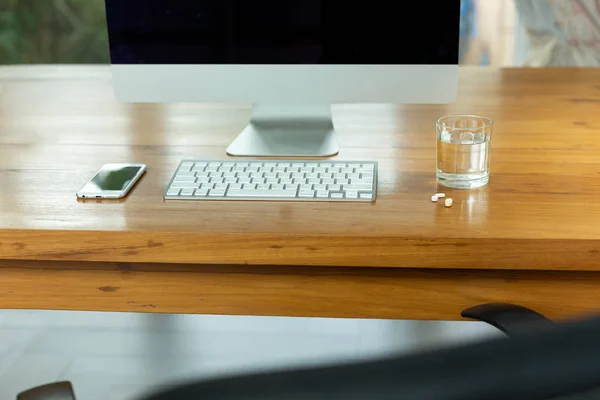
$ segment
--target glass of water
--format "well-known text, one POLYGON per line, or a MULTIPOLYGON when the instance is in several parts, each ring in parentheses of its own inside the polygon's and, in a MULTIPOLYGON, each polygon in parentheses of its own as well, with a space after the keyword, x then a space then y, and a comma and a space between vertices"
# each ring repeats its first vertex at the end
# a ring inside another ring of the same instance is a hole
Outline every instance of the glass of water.
POLYGON ((470 189, 484 186, 489 182, 490 164, 490 145, 493 125, 493 121, 489 118, 469 115, 452 115, 440 118, 437 122, 437 179, 440 184, 448 187, 460 189, 470 189))

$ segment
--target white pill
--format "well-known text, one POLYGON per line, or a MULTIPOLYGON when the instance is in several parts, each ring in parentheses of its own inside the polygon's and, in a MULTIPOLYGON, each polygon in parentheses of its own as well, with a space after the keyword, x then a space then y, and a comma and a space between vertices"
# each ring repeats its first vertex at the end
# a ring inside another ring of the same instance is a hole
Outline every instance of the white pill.
POLYGON ((438 198, 445 198, 446 196, 446 194, 444 193, 438 193, 434 195, 438 198))
POLYGON ((431 197, 431 201, 433 202, 437 202, 438 201, 438 197, 434 195, 431 197))
POLYGON ((449 208, 450 207, 452 207, 453 203, 453 199, 451 198, 446 198, 444 202, 445 206, 449 208))

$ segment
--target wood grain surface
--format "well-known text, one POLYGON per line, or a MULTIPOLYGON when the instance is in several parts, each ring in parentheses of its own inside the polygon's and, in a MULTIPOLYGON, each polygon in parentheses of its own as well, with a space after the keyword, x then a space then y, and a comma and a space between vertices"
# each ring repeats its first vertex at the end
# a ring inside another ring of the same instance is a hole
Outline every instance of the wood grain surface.
POLYGON ((114 99, 108 67, 0 67, 0 259, 153 263, 275 265, 491 269, 600 270, 600 69, 508 69, 462 68, 460 94, 455 105, 400 106, 366 105, 335 106, 334 116, 342 147, 338 160, 370 159, 379 161, 379 196, 375 204, 163 201, 161 196, 179 160, 186 158, 226 159, 225 148, 249 120, 250 108, 244 105, 156 104, 121 104, 114 99), (455 199, 451 209, 430 202, 431 194, 440 190, 435 183, 435 119, 447 113, 481 114, 495 119, 495 129, 492 144, 492 174, 489 186, 473 191, 443 190, 455 199), (124 202, 77 202, 75 193, 97 168, 107 162, 148 163, 148 172, 124 202))
POLYGON ((600 274, 595 272, 450 270, 446 269, 425 270, 378 268, 224 266, 122 263, 52 262, 3 261, 0 270, 0 308, 143 312, 148 313, 179 313, 313 317, 441 320, 459 320, 462 309, 487 302, 510 302, 528 307, 557 320, 569 319, 600 312, 600 274))

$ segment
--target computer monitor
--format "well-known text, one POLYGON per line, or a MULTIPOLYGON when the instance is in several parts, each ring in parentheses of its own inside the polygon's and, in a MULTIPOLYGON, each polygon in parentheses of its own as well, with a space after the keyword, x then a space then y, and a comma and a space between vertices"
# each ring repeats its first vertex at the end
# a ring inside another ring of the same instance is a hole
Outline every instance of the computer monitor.
POLYGON ((373 0, 363 1, 337 0, 106 0, 113 78, 118 100, 129 102, 246 102, 254 104, 253 119, 226 151, 233 156, 329 156, 339 152, 331 116, 331 104, 343 103, 450 103, 456 98, 458 76, 460 0, 426 0, 408 1, 373 0))

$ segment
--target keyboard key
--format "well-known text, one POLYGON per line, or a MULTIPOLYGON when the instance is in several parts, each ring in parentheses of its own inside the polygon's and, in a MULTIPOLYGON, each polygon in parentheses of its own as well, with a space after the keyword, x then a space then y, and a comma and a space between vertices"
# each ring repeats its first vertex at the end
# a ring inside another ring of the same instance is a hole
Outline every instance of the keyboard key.
POLYGON ((362 185, 354 184, 351 184, 347 185, 342 185, 343 190, 350 191, 357 191, 368 190, 372 190, 372 185, 362 185))
POLYGON ((174 182, 196 182, 196 178, 193 176, 177 176, 174 178, 174 182))
POLYGON ((363 185, 372 186, 373 184, 373 180, 369 179, 353 179, 351 180, 350 180, 349 184, 354 185, 363 185))
POLYGON ((346 191, 346 198, 353 199, 357 199, 358 197, 358 192, 356 191, 346 191))
POLYGON ((317 191, 316 196, 319 198, 328 198, 329 196, 329 192, 325 190, 319 190, 321 191, 317 191))
POLYGON ((205 189, 199 189, 195 191, 194 195, 196 196, 203 197, 207 196, 209 190, 205 189))
POLYGON ((177 188, 174 188, 172 187, 168 190, 167 195, 168 196, 178 196, 180 192, 181 189, 177 188))
POLYGON ((327 186, 327 190, 332 191, 341 191, 341 185, 334 184, 330 184, 328 185, 327 186))
POLYGON ((339 193, 339 192, 337 193, 333 192, 335 193, 330 193, 330 197, 336 199, 343 199, 344 197, 344 193, 339 193))
POLYGON ((177 173, 177 176, 181 177, 182 176, 195 176, 196 172, 190 171, 183 171, 179 170, 177 173))
POLYGON ((173 188, 177 188, 182 189, 187 188, 191 188, 195 189, 199 187, 199 184, 194 182, 173 182, 171 186, 173 188))
POLYGON ((300 196, 298 197, 309 198, 313 198, 315 195, 315 191, 311 190, 300 190, 298 194, 300 196))
POLYGON ((213 189, 209 191, 209 196, 212 197, 221 197, 225 195, 225 190, 217 189, 213 189))
POLYGON ((181 196, 192 196, 194 194, 195 190, 195 189, 190 188, 186 188, 181 190, 181 196))
POLYGON ((373 199, 373 194, 371 193, 360 193, 360 198, 363 199, 373 199))
POLYGON ((290 191, 284 190, 280 191, 270 190, 249 190, 243 189, 241 190, 229 190, 228 195, 230 197, 262 198, 277 197, 289 197, 293 198, 296 197, 296 191, 290 191))

